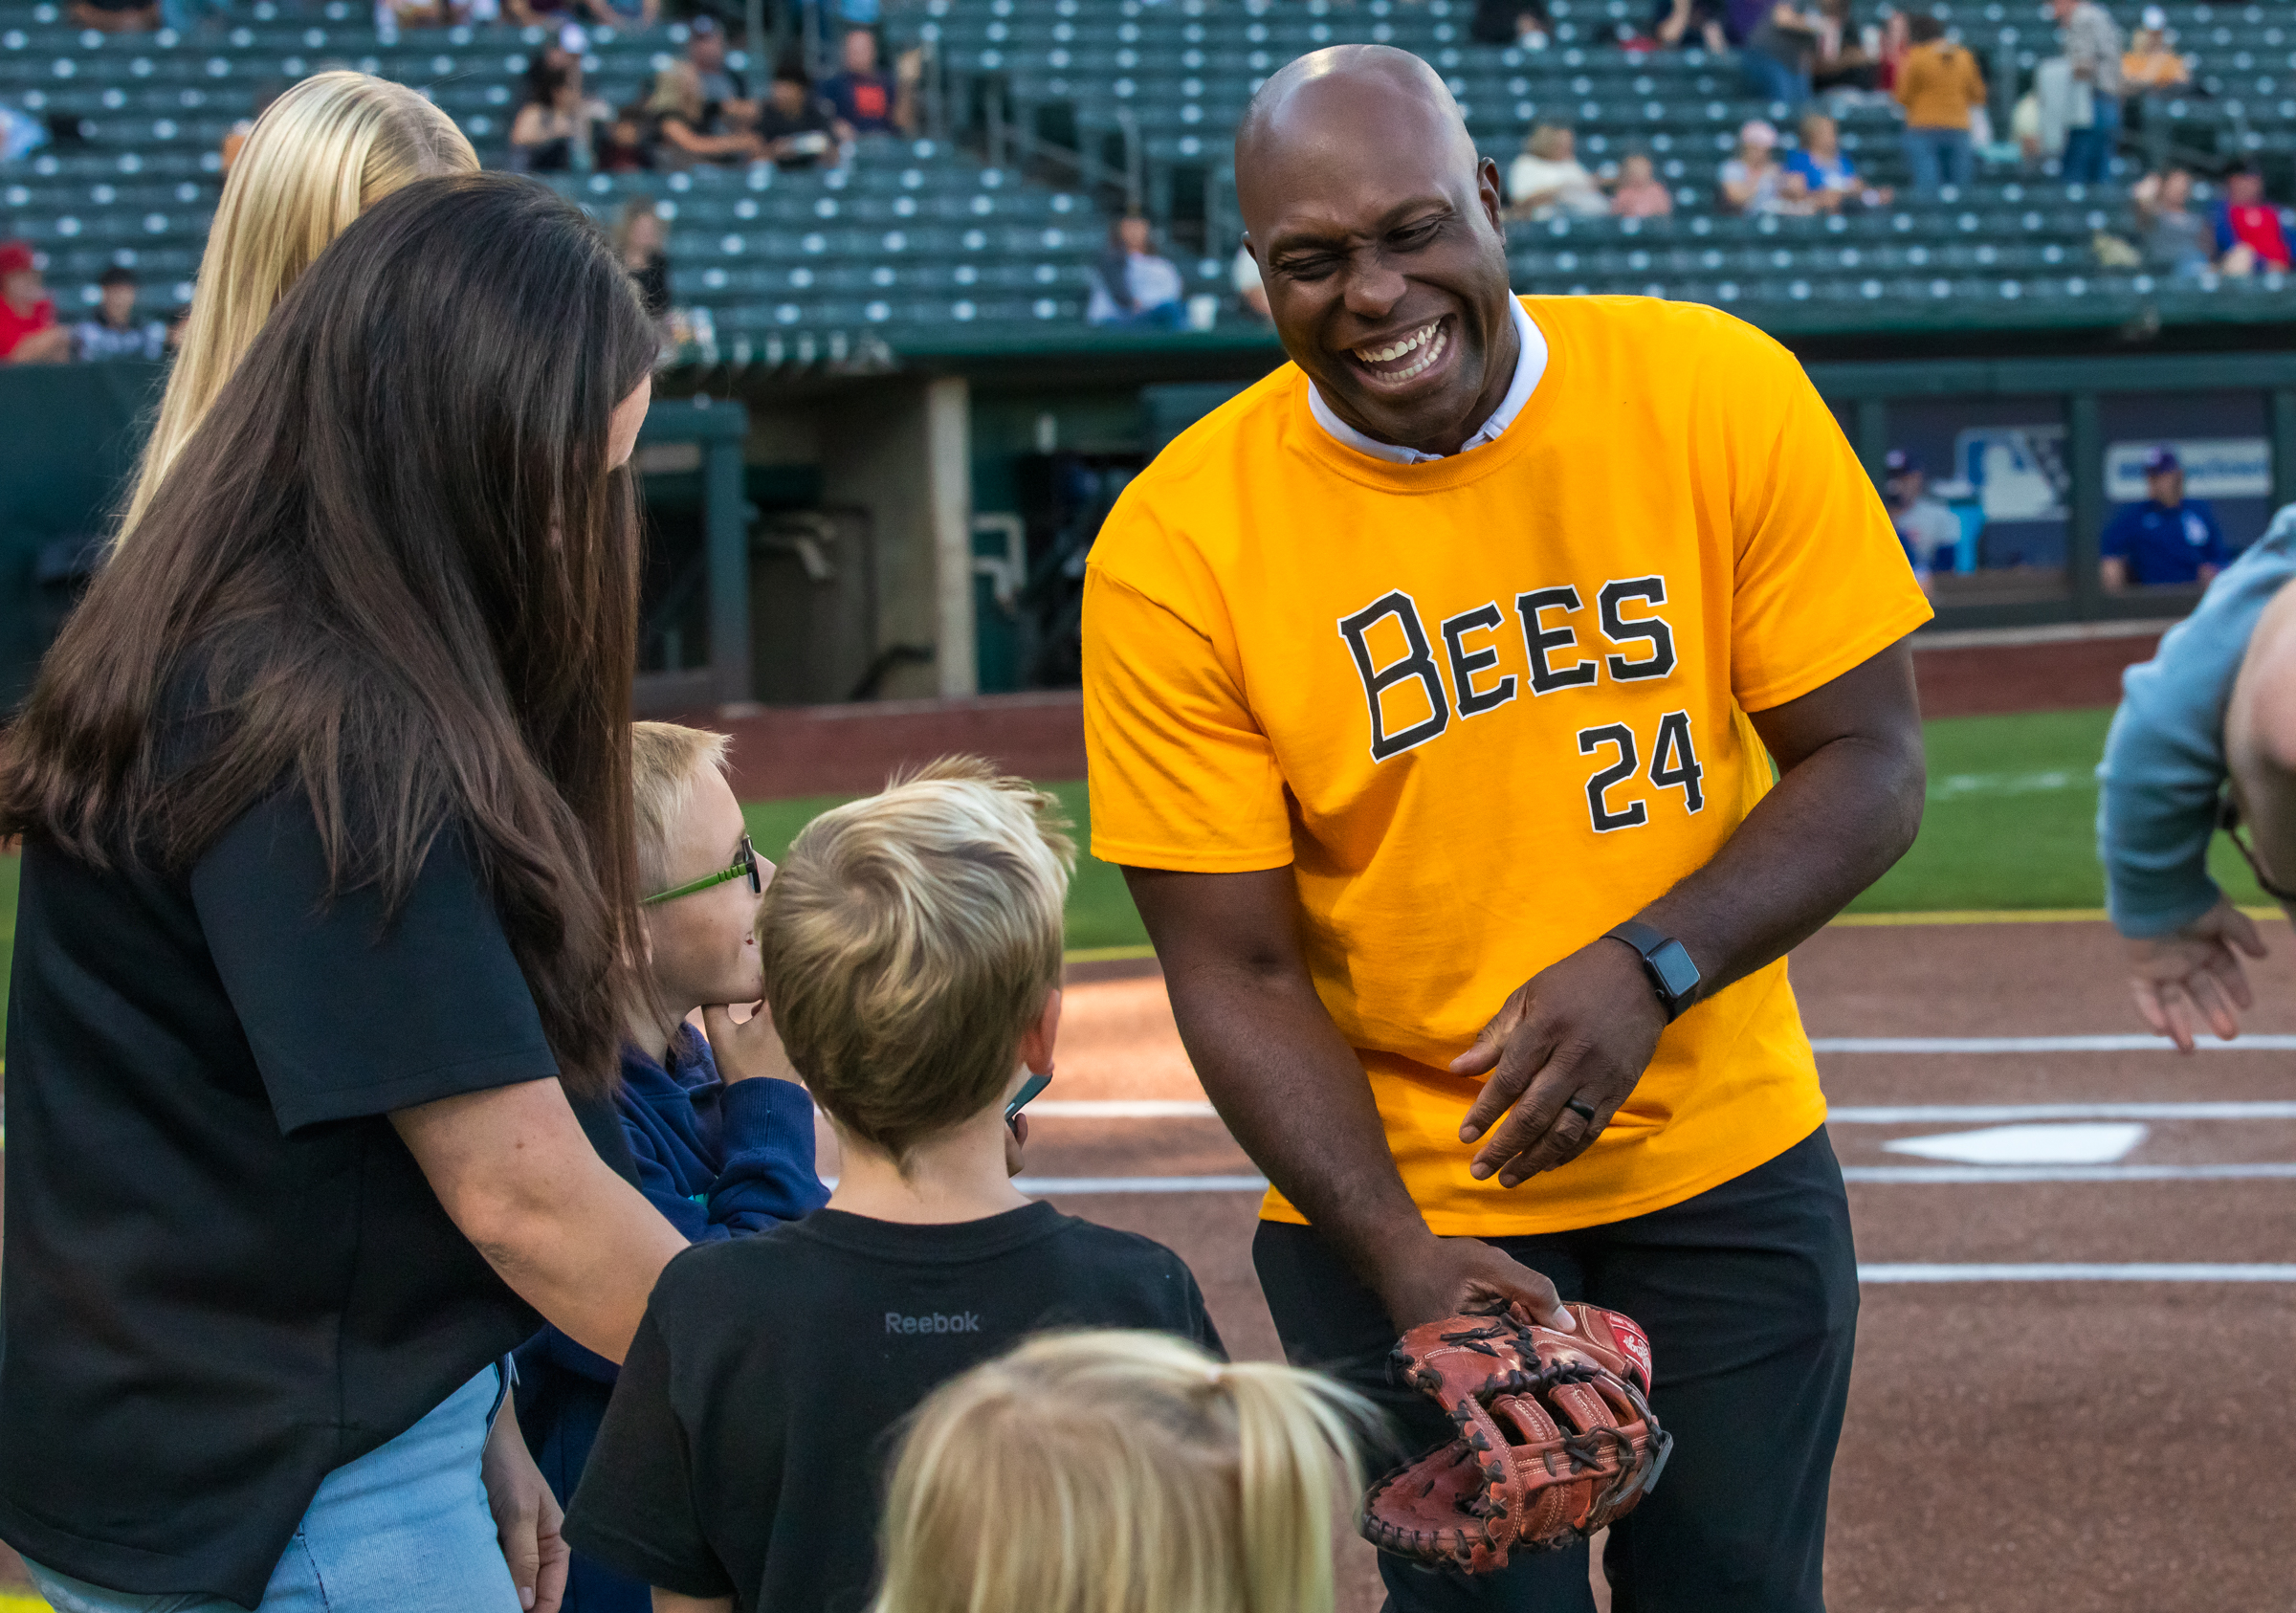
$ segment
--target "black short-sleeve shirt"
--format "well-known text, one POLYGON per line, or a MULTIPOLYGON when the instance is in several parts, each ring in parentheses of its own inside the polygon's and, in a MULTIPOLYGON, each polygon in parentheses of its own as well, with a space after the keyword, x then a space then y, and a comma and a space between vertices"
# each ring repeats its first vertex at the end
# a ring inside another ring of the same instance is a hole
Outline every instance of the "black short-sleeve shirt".
POLYGON ((1221 1350, 1193 1274, 1176 1254, 1150 1240, 1072 1218, 1041 1203, 974 1222, 936 1226, 895 1225, 828 1209, 740 1240, 695 1247, 674 1257, 654 1289, 571 1507, 564 1532, 579 1550, 651 1584, 698 1598, 732 1596, 740 1609, 847 1613, 865 1607, 874 1571, 880 1485, 898 1425, 934 1387, 1039 1331, 1069 1326, 1159 1329, 1221 1350))
MULTIPOLYGON (((85 863, 35 837, 24 849, 8 1030, 5 1257, 0 1262, 0 1537, 47 1566, 125 1592, 217 1594, 252 1607, 325 1473, 397 1436, 539 1322, 454 1227, 386 1116, 393 1109, 557 1074, 531 994, 459 836, 441 835, 402 909, 387 924, 372 889, 327 899, 325 868, 308 799, 291 790, 250 809, 185 876, 85 863)), ((608 1112, 584 1118, 607 1159, 628 1151, 608 1112)))

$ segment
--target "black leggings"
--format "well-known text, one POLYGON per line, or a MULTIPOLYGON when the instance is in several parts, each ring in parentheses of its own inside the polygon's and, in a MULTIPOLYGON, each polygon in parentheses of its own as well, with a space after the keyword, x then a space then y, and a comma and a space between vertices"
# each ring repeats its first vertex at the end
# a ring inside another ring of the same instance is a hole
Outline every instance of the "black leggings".
MULTIPOLYGON (((1604 1561, 1617 1613, 1821 1613, 1827 1491, 1848 1387, 1858 1300, 1856 1264, 1841 1171, 1822 1128, 1771 1161, 1682 1204, 1623 1222, 1561 1233, 1488 1240, 1554 1282, 1563 1296, 1615 1309, 1632 1317, 1651 1337, 1655 1367, 1654 1410, 1676 1443, 1659 1488, 1609 1534, 1604 1561)), ((1385 1363, 1395 1334, 1381 1305, 1311 1228, 1264 1222, 1254 1240, 1255 1268, 1290 1359, 1337 1376, 1394 1414, 1412 1455, 1454 1436, 1455 1428, 1430 1399, 1389 1382, 1385 1363)), ((1380 1561, 1394 1613, 1501 1610, 1511 1613, 1592 1613, 1586 1548, 1579 1544, 1562 1552, 1516 1556, 1505 1572, 1474 1578, 1420 1568, 1383 1553, 1380 1561)), ((1396 1453, 1370 1453, 1376 1470, 1396 1453)))

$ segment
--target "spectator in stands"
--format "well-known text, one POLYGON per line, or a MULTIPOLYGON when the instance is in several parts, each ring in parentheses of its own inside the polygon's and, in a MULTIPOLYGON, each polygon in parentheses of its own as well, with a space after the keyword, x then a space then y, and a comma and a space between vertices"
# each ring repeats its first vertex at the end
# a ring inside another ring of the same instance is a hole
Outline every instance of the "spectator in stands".
POLYGON ((1925 593, 1933 593, 1932 573, 1940 553, 1957 544, 1962 534, 1959 518, 1943 502, 1927 494, 1924 467, 1910 452, 1900 449, 1888 451, 1884 463, 1884 496, 1890 519, 1925 593))
POLYGON ((1966 187, 1973 177, 1972 111, 1985 103, 1986 87, 1973 53, 1948 37, 1943 22, 1927 14, 1911 17, 1908 26, 1911 46, 1898 68, 1893 95, 1905 112, 1904 147, 1917 195, 1933 196, 1942 186, 1966 187))
POLYGON ((1810 98, 1820 38, 1825 23, 1818 11, 1799 9, 1791 0, 1775 0, 1763 8, 1739 51, 1740 77, 1750 94, 1797 112, 1810 98))
POLYGON ((94 317, 72 327, 75 356, 83 362, 121 359, 157 361, 166 354, 168 329, 163 321, 136 320, 139 282, 133 269, 114 264, 99 276, 100 300, 94 317))
POLYGON ((1777 156, 1777 131, 1768 121, 1751 120, 1740 128, 1737 154, 1722 166, 1719 177, 1720 199, 1728 210, 1750 216, 1764 214, 1803 214, 1812 210, 1807 189, 1799 179, 1789 174, 1777 156))
POLYGON ((2149 497, 2143 503, 2124 506, 2108 525, 2100 541, 2102 583, 2107 591, 2119 591, 2128 587, 2209 582, 2233 558, 2219 523, 2207 502, 2184 497, 2184 474, 2175 451, 2165 446, 2152 450, 2143 465, 2149 497))
POLYGON ((1271 323, 1271 316, 1269 302, 1257 262, 1247 246, 1239 246, 1231 266, 1231 276, 1240 307, 1245 314, 1263 323, 1271 323))
POLYGON ((0 241, 0 364, 61 363, 69 360, 73 351, 70 333, 57 324, 55 312, 32 248, 21 240, 0 241))
POLYGON ((2285 273, 2291 268, 2291 255, 2280 210, 2265 199, 2263 176, 2251 166, 2230 172, 2225 181, 2225 195, 2213 211, 2219 270, 2230 276, 2244 276, 2263 270, 2285 273))
POLYGON ((869 1613, 963 1613, 982 1608, 1067 1613, 1319 1613, 1334 1606, 1334 1521, 1348 1516, 1363 1488, 1354 1447, 1384 1436, 1380 1411, 1326 1376, 1271 1362, 1228 1363, 1188 1343, 1142 1332, 1070 1333, 1042 1336, 942 1386, 922 1406, 901 1443, 887 1491, 881 1591, 869 1613), (1000 1525, 1005 1515, 1057 1515, 1059 1529, 1017 1530, 1000 1525))
POLYGON ((514 170, 537 173, 589 172, 595 166, 595 130, 598 123, 612 115, 607 106, 585 93, 578 66, 565 72, 550 88, 546 102, 528 101, 515 117, 510 136, 514 170))
POLYGON ((1910 13, 1903 10, 1892 10, 1887 13, 1882 24, 1877 57, 1875 91, 1893 96, 1904 59, 1911 49, 1910 29, 1910 13))
POLYGON ((1544 49, 1553 28, 1543 0, 1477 0, 1469 25, 1469 37, 1479 43, 1497 47, 1517 46, 1534 50, 1544 49))
POLYGON ((2191 206, 2192 175, 2179 167, 2146 177, 2130 189, 2130 202, 2135 217, 2140 248, 2146 265, 2155 271, 2182 277, 2201 276, 2214 269, 2215 230, 2211 221, 2191 206))
POLYGON ((755 128, 731 126, 729 116, 712 117, 700 78, 691 61, 673 61, 658 73, 646 108, 653 121, 653 166, 672 168, 689 167, 697 163, 742 165, 764 160, 769 151, 755 128))
POLYGON ((652 145, 648 137, 644 102, 617 109, 606 129, 598 135, 595 153, 598 171, 607 173, 644 171, 653 166, 652 145))
POLYGON ((258 120, 222 193, 196 277, 197 286, 154 430, 148 439, 121 533, 124 541, 276 305, 323 248, 367 207, 418 178, 477 170, 476 155, 454 122, 413 89, 365 75, 333 70, 313 76, 287 90, 258 120))
POLYGON ((1801 146, 1787 156, 1784 165, 1790 176, 1800 178, 1809 198, 1821 210, 1831 210, 1851 203, 1871 206, 1887 205, 1893 196, 1888 188, 1866 186, 1841 146, 1838 124, 1833 118, 1815 112, 1805 115, 1799 126, 1801 146))
POLYGON ((1634 151, 1622 160, 1617 184, 1610 200, 1610 211, 1615 216, 1624 218, 1663 217, 1670 214, 1674 204, 1671 192, 1658 177, 1651 157, 1645 153, 1634 151))
POLYGON ((2050 11, 2058 24, 2075 91, 2066 120, 2066 137, 2062 170, 2067 184, 2101 184, 2109 177, 2121 119, 2123 35, 2108 11, 2093 0, 2051 0, 2050 11))
POLYGON ((386 19, 391 26, 403 29, 457 26, 469 21, 471 11, 465 0, 382 0, 378 10, 378 25, 386 19))
POLYGON ((839 117, 834 107, 815 90, 801 57, 793 52, 777 64, 765 99, 758 111, 756 129, 768 156, 784 170, 836 166, 855 138, 854 130, 839 117))
POLYGON ((1540 221, 1559 216, 1595 217, 1610 210, 1593 175, 1576 159, 1574 132, 1564 124, 1541 123, 1533 129, 1508 170, 1509 215, 1540 221))
POLYGON ((1728 7, 1725 0, 1659 0, 1651 21, 1651 36, 1661 47, 1698 46, 1719 55, 1729 49, 1727 31, 1728 7))
POLYGON ((2133 33, 2122 57, 2122 78, 2125 90, 2132 95, 2182 87, 2191 82, 2191 68, 2186 58, 2169 47, 2166 13, 2156 6, 2145 9, 2142 24, 2133 33))
POLYGON ((916 122, 915 94, 922 70, 922 55, 914 51, 902 55, 893 76, 879 69, 877 37, 872 30, 857 28, 847 31, 841 49, 841 71, 823 81, 819 91, 844 123, 857 133, 911 132, 916 122))
POLYGON ((68 14, 73 27, 111 33, 154 31, 162 25, 159 0, 70 0, 68 14))
POLYGON ((580 72, 582 59, 588 50, 588 35, 578 23, 565 22, 552 30, 540 51, 529 59, 523 77, 524 91, 522 103, 533 102, 548 103, 553 88, 568 72, 580 72))
POLYGON ((1095 326, 1148 329, 1179 329, 1184 322, 1184 282, 1177 266, 1155 252, 1149 220, 1134 212, 1111 222, 1106 252, 1094 266, 1093 286, 1087 312, 1088 322, 1095 326))
POLYGON ((617 254, 637 285, 648 312, 658 320, 666 318, 671 308, 671 266, 666 248, 666 228, 653 199, 636 195, 626 202, 614 227, 613 238, 617 254))
POLYGON ((1880 70, 1878 52, 1880 40, 1878 29, 1860 29, 1856 24, 1849 0, 1818 0, 1817 11, 1821 25, 1812 77, 1813 89, 1821 94, 1844 90, 1870 92, 1877 88, 1880 70))
POLYGON ((741 129, 753 125, 758 115, 759 103, 752 96, 744 76, 728 65, 724 31, 717 19, 705 13, 692 18, 685 58, 696 76, 704 106, 704 117, 713 128, 741 129))

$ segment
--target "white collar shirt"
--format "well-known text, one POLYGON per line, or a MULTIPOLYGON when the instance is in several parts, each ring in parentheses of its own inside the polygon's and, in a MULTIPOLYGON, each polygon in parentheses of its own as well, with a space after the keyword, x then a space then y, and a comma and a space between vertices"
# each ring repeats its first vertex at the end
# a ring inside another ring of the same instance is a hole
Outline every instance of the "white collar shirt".
MULTIPOLYGON (((1499 439, 1533 395, 1549 359, 1544 336, 1517 298, 1509 298, 1519 341, 1518 359, 1510 387, 1494 410, 1461 446, 1462 454, 1499 439)), ((1410 465, 1431 462, 1446 457, 1371 438, 1341 420, 1333 410, 1314 383, 1310 383, 1308 403, 1313 417, 1327 433, 1343 446, 1372 457, 1398 464, 1410 465)))

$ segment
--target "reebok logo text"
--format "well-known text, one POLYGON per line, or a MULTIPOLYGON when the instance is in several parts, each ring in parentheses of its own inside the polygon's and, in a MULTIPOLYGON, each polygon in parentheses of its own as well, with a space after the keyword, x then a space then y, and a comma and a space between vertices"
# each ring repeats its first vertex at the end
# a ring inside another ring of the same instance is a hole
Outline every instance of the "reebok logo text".
POLYGON ((978 1314, 969 1312, 951 1315, 938 1314, 909 1315, 888 1311, 885 1315, 885 1331, 889 1334, 912 1335, 979 1333, 982 1328, 978 1314))

